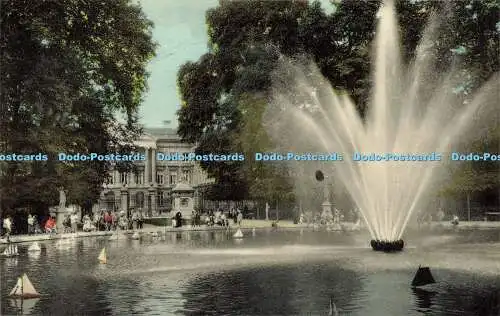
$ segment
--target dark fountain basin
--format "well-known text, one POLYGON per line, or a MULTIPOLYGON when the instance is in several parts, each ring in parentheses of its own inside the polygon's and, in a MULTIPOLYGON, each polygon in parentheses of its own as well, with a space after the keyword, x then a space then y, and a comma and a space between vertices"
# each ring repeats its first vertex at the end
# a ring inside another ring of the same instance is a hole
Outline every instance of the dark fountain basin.
POLYGON ((403 240, 391 241, 371 240, 371 246, 374 251, 391 252, 397 252, 401 251, 404 247, 404 242, 403 240))

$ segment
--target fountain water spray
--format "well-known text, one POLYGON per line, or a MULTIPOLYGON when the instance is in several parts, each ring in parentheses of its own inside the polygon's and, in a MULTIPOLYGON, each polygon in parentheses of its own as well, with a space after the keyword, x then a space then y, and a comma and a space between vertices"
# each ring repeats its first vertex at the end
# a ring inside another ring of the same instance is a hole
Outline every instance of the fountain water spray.
MULTIPOLYGON (((487 132, 496 117, 499 103, 495 93, 498 82, 498 74, 483 86, 469 103, 462 102, 452 90, 458 83, 455 70, 440 76, 433 68, 435 56, 430 50, 436 36, 436 18, 432 19, 415 54, 415 58, 411 65, 403 66, 395 11, 392 2, 387 2, 380 9, 374 49, 375 53, 372 94, 367 115, 364 122, 349 96, 335 92, 314 64, 298 59, 281 58, 273 80, 273 97, 264 117, 267 131, 281 151, 296 152, 340 152, 344 157, 343 161, 323 162, 320 167, 312 162, 293 162, 289 166, 305 171, 311 164, 310 174, 319 169, 334 176, 345 188, 359 209, 373 240, 372 247, 376 250, 401 250, 404 246, 402 236, 411 217, 427 199, 428 195, 444 177, 449 165, 450 157, 446 153, 487 132), (387 161, 354 161, 357 152, 357 158, 376 160, 381 157, 387 161), (406 158, 410 161, 393 161, 397 157, 406 158)), ((304 181, 300 172, 297 181, 304 181)), ((324 177, 316 172, 316 178, 324 177)))

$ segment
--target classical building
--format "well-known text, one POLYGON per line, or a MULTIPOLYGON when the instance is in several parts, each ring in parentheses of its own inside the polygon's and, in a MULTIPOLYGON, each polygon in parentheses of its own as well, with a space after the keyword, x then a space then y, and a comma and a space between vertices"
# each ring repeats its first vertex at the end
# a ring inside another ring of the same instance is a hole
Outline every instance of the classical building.
POLYGON ((175 130, 170 128, 147 128, 142 136, 135 144, 142 149, 140 153, 145 154, 146 160, 134 162, 137 166, 137 171, 133 173, 121 173, 116 170, 112 170, 101 194, 100 209, 122 211, 120 210, 141 209, 154 216, 164 214, 174 209, 181 209, 186 213, 191 209, 197 207, 200 203, 202 188, 214 182, 202 170, 197 161, 174 161, 156 160, 157 153, 187 153, 194 152, 194 144, 183 143, 177 135, 175 130))

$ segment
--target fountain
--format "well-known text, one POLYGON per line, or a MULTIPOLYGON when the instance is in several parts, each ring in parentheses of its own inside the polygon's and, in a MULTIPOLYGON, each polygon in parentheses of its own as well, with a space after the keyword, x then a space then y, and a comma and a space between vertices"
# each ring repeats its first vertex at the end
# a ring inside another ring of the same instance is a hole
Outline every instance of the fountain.
MULTIPOLYGON (((362 118, 349 96, 335 92, 314 64, 300 58, 290 59, 281 56, 273 80, 272 100, 266 111, 264 123, 270 137, 277 144, 279 152, 289 152, 289 166, 298 170, 306 170, 310 174, 321 168, 315 175, 318 181, 323 181, 324 174, 332 174, 337 182, 342 184, 360 211, 372 238, 371 245, 374 250, 390 252, 402 250, 404 246, 402 237, 409 222, 443 180, 452 166, 444 152, 456 151, 478 137, 484 137, 497 116, 498 102, 495 96, 498 74, 477 91, 474 97, 465 102, 458 97, 454 89, 463 80, 456 76, 459 72, 453 69, 447 74, 437 74, 434 67, 437 63, 432 47, 437 35, 437 17, 432 18, 415 53, 415 58, 409 66, 403 66, 395 10, 391 0, 380 7, 376 36, 372 94, 366 117, 362 118), (308 153, 313 152, 340 153, 344 160, 318 163, 294 161, 294 153, 308 153)), ((302 183, 304 174, 299 171, 298 185, 302 183)))

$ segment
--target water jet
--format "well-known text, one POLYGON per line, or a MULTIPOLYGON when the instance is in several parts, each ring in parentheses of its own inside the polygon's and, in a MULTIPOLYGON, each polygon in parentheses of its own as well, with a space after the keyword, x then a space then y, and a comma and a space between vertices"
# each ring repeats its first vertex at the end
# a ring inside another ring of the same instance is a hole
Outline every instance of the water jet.
POLYGON ((337 92, 315 64, 305 58, 289 58, 281 56, 273 76, 272 99, 268 105, 264 116, 266 128, 271 139, 281 151, 310 153, 315 152, 341 153, 344 158, 334 163, 318 162, 305 163, 293 162, 287 163, 294 171, 296 185, 304 192, 312 191, 318 181, 324 183, 326 178, 334 179, 337 187, 345 192, 363 220, 372 240, 371 245, 374 250, 388 252, 400 251, 405 247, 402 238, 408 225, 415 220, 420 210, 426 208, 440 186, 458 164, 450 165, 449 153, 493 132, 498 124, 496 120, 499 106, 497 90, 499 75, 495 74, 479 89, 465 99, 463 95, 457 95, 456 88, 465 82, 460 70, 454 62, 447 73, 436 73, 435 66, 441 64, 434 47, 439 33, 434 31, 439 22, 437 18, 432 19, 416 49, 414 59, 406 64, 403 57, 394 1, 384 1, 379 13, 374 43, 373 78, 366 113, 362 116, 357 105, 347 94, 337 92), (304 175, 314 173, 316 181, 309 183, 304 175))

